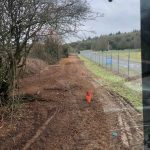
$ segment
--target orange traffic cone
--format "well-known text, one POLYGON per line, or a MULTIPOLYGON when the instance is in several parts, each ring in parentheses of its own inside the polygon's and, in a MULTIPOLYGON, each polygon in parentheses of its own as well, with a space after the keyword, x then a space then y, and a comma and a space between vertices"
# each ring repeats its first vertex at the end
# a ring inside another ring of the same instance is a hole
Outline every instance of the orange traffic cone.
POLYGON ((91 103, 92 97, 93 97, 93 93, 90 89, 89 91, 87 91, 86 95, 86 99, 87 103, 91 103))

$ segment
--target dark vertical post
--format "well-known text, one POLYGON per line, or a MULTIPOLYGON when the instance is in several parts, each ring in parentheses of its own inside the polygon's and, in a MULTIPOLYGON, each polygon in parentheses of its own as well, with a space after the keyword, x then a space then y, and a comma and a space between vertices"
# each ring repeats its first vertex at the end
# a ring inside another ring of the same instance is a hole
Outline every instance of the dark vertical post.
POLYGON ((106 70, 107 68, 107 50, 106 53, 106 61, 105 59, 106 63, 106 70))
POLYGON ((112 62, 113 64, 112 55, 112 49, 111 51, 111 70, 113 70, 113 65, 112 62))
POLYGON ((103 66, 103 52, 101 50, 101 66, 103 66))
POLYGON ((102 67, 103 65, 103 50, 102 52, 102 67))
POLYGON ((128 55, 128 79, 130 76, 130 50, 129 48, 128 55))
POLYGON ((100 51, 98 52, 99 60, 99 67, 100 65, 100 51))
MULTIPOLYGON (((141 0, 141 40, 142 58, 142 77, 143 95, 143 113, 144 121, 143 119, 144 127, 144 136, 146 141, 146 137, 149 137, 150 132, 150 0, 141 0)), ((144 149, 147 149, 149 145, 148 144, 144 146, 144 149)))
POLYGON ((119 49, 118 51, 118 75, 119 73, 119 49))

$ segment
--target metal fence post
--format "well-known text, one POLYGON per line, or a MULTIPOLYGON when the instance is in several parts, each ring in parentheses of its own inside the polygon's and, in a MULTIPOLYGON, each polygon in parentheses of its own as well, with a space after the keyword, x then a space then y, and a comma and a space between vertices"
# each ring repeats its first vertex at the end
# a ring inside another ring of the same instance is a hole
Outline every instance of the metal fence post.
POLYGON ((102 67, 103 65, 103 50, 102 52, 102 67))
POLYGON ((106 53, 105 57, 106 55, 106 70, 107 68, 107 50, 106 53))
POLYGON ((97 52, 95 53, 96 57, 96 61, 95 59, 96 63, 97 64, 98 64, 97 61, 97 52))
POLYGON ((128 59, 128 79, 130 76, 130 50, 129 48, 128 59))
POLYGON ((112 49, 111 51, 111 71, 112 69, 112 49))
POLYGON ((99 62, 98 63, 100 67, 100 52, 98 52, 98 60, 99 62))
POLYGON ((101 52, 101 67, 103 63, 102 51, 101 52))
POLYGON ((101 50, 101 64, 103 67, 103 52, 101 50))
POLYGON ((120 66, 119 61, 119 49, 118 52, 118 75, 119 73, 119 64, 120 66))
POLYGON ((96 51, 96 63, 99 64, 98 59, 98 55, 96 51))

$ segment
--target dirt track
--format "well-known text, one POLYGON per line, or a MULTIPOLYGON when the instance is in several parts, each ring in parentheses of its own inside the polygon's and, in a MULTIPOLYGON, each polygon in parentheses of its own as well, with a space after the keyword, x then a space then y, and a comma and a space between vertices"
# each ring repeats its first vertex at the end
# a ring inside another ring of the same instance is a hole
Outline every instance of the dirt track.
POLYGON ((18 116, 16 120, 16 124, 14 128, 7 131, 7 126, 0 129, 0 149, 11 149, 18 150, 16 149, 49 150, 106 150, 110 149, 114 150, 133 149, 139 150, 141 146, 135 147, 142 139, 142 133, 141 128, 130 129, 131 126, 137 126, 141 119, 141 115, 130 106, 121 98, 117 95, 106 89, 90 76, 91 75, 86 69, 81 61, 75 56, 71 56, 67 59, 64 59, 57 65, 47 67, 41 71, 41 73, 34 76, 23 79, 21 82, 22 87, 20 89, 21 93, 28 95, 28 99, 25 99, 26 103, 22 107, 22 109, 18 112, 18 116), (92 102, 90 105, 86 103, 85 98, 86 91, 90 89, 94 91, 94 97, 92 102), (112 138, 112 132, 117 130, 118 135, 117 138, 112 138), (123 111, 114 111, 118 109, 123 109, 123 111), (119 129, 124 128, 124 131, 119 129), (30 100, 33 102, 28 102, 30 100))

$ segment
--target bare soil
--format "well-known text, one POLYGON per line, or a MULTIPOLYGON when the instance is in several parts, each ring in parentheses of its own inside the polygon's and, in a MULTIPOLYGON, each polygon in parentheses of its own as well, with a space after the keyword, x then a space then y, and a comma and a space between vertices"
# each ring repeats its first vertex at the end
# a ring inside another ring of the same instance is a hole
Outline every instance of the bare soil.
POLYGON ((73 55, 68 58, 61 60, 58 65, 45 66, 38 74, 25 78, 20 81, 20 94, 26 95, 24 102, 21 107, 17 112, 12 126, 10 127, 8 121, 5 121, 4 126, 0 130, 0 149, 3 150, 66 150, 108 150, 141 149, 143 135, 142 134, 142 128, 136 127, 142 122, 142 115, 133 108, 121 97, 106 88, 97 81, 97 78, 93 78, 90 72, 85 67, 82 61, 76 56, 73 55), (95 93, 91 104, 87 104, 85 97, 87 90, 91 90, 95 93), (114 139, 113 135, 114 131, 118 133, 114 139))

